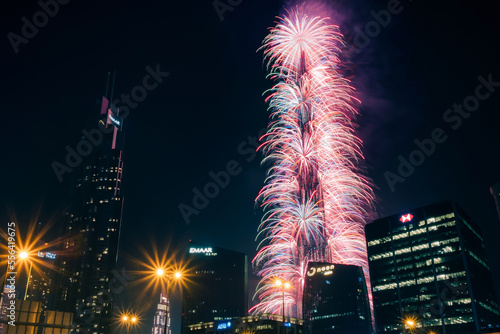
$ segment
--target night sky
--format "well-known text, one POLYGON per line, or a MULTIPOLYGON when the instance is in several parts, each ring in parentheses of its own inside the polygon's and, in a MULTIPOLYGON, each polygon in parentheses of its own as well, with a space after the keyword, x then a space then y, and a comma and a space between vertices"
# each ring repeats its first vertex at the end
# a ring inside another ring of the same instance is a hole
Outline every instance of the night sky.
MULTIPOLYGON (((254 139, 270 120, 263 93, 271 87, 258 47, 286 3, 279 1, 247 0, 223 0, 231 9, 219 15, 212 1, 67 0, 39 31, 14 48, 8 33, 21 34, 23 16, 33 23, 33 15, 42 9, 36 1, 14 1, 1 6, 1 92, 0 109, 4 115, 1 123, 0 220, 4 225, 15 214, 21 227, 37 217, 43 222, 56 221, 65 211, 71 175, 66 173, 60 183, 51 166, 54 161, 64 162, 67 146, 76 147, 82 131, 98 117, 100 99, 105 92, 107 72, 116 71, 115 99, 142 83, 148 67, 170 73, 130 113, 125 122, 124 208, 119 266, 128 268, 129 258, 138 256, 137 247, 149 245, 154 239, 160 247, 169 240, 174 247, 190 240, 244 252, 253 258, 257 244, 254 239, 262 213, 254 201, 264 181, 265 168, 260 166, 261 154, 254 154, 254 139), (193 206, 194 188, 201 190, 211 179, 210 175, 226 169, 229 162, 237 171, 226 187, 186 223, 178 207, 182 204, 193 206)), ((370 11, 386 10, 390 1, 351 0, 325 2, 333 11, 332 18, 346 37, 350 57, 345 72, 351 79, 361 101, 358 135, 363 139, 368 174, 376 186, 376 211, 381 217, 442 200, 455 200, 478 222, 484 235, 497 293, 500 294, 500 244, 497 240, 500 224, 489 187, 500 180, 500 133, 498 129, 500 100, 499 27, 493 1, 401 1, 400 11, 372 37, 361 38, 367 23, 376 22, 370 11), (440 128, 446 137, 405 180, 391 188, 386 179, 387 171, 397 174, 400 154, 406 160, 417 147, 415 143, 431 137, 436 128, 440 128), (474 95, 480 77, 494 81, 490 93, 467 118, 442 119, 449 109, 474 95)), ((137 287, 127 289, 117 297, 120 305, 142 307, 144 333, 150 331, 156 295, 137 287)))

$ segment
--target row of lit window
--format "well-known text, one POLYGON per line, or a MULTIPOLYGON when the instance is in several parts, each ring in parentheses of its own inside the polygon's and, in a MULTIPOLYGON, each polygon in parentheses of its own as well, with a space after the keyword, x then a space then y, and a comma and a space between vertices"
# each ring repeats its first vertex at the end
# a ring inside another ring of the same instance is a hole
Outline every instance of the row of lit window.
POLYGON ((100 190, 113 190, 113 187, 99 186, 95 189, 100 190))
MULTIPOLYGON (((373 255, 370 257, 370 261, 374 261, 376 260, 383 259, 391 257, 395 255, 399 255, 418 251, 430 248, 428 243, 418 245, 399 249, 393 252, 392 251, 386 252, 379 254, 373 255)), ((452 252, 456 250, 456 248, 448 246, 438 251, 439 254, 443 254, 452 252)), ((441 244, 438 242, 433 243, 433 247, 437 247, 441 245, 445 245, 454 241, 458 241, 458 238, 455 239, 450 239, 446 241, 441 244)), ((424 254, 424 257, 428 256, 428 254, 424 254)), ((415 258, 419 258, 419 256, 415 258)))
POLYGON ((354 315, 354 312, 343 312, 345 313, 334 314, 319 316, 312 317, 312 320, 319 320, 332 318, 343 317, 350 316, 354 315))
POLYGON ((461 324, 473 322, 473 317, 471 316, 459 316, 457 317, 449 317, 444 319, 445 326, 446 325, 461 324))
MULTIPOLYGON (((399 285, 400 288, 410 286, 418 285, 433 282, 434 280, 434 276, 427 276, 429 277, 420 278, 415 281, 415 279, 408 280, 400 282, 399 285)), ((441 274, 435 277, 437 281, 447 280, 451 278, 465 277, 465 271, 461 271, 455 273, 445 274, 441 274)), ((398 287, 398 283, 390 283, 381 285, 374 286, 374 290, 377 291, 389 290, 394 289, 398 287)))
MULTIPOLYGON (((394 235, 392 236, 393 240, 397 240, 411 236, 418 235, 426 232, 426 228, 421 228, 414 230, 409 231, 411 232, 406 232, 394 235)), ((391 241, 390 237, 384 237, 384 238, 373 240, 368 242, 368 246, 372 246, 382 244, 391 241)), ((450 213, 439 217, 433 218, 429 218, 426 222, 431 223, 438 222, 444 219, 450 218, 454 218, 454 214, 450 213)), ((456 222, 452 221, 451 222, 447 222, 437 225, 429 227, 429 231, 435 231, 438 227, 445 226, 454 226, 456 222)), ((394 232, 401 230, 407 231, 406 225, 393 229, 393 233, 394 232)), ((420 221, 419 226, 425 225, 425 221, 420 221)))
POLYGON ((434 248, 435 248, 446 245, 452 243, 458 243, 459 239, 457 236, 456 238, 454 238, 442 241, 435 241, 431 243, 431 247, 434 248))
POLYGON ((461 298, 459 299, 458 299, 446 301, 443 303, 446 304, 447 306, 460 305, 464 305, 471 304, 471 299, 469 298, 461 298))

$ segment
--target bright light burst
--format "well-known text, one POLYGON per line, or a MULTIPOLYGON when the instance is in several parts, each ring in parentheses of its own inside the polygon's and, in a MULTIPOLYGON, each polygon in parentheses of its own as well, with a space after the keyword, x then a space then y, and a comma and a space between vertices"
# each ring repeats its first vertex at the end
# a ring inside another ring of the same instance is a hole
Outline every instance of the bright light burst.
POLYGON ((155 295, 159 291, 167 292, 167 287, 170 291, 177 287, 189 287, 192 283, 191 276, 192 276, 189 264, 178 251, 174 250, 167 244, 163 247, 163 252, 159 252, 155 242, 151 242, 151 249, 147 250, 142 247, 138 247, 143 256, 142 259, 133 258, 132 262, 140 269, 132 271, 132 274, 137 274, 139 279, 134 281, 133 284, 138 284, 145 285, 145 290, 151 290, 155 295))
POLYGON ((364 159, 361 153, 361 141, 355 134, 356 105, 360 102, 355 98, 349 81, 341 75, 339 55, 343 46, 343 37, 336 26, 328 23, 330 18, 307 14, 304 6, 299 6, 282 17, 263 42, 264 53, 270 76, 276 82, 267 99, 272 120, 259 148, 265 155, 263 162, 271 164, 266 182, 257 199, 266 212, 259 228, 259 250, 253 262, 261 279, 256 293, 261 302, 250 310, 254 313, 267 313, 282 314, 281 290, 275 288, 275 278, 280 277, 291 284, 293 293, 285 295, 286 314, 302 317, 302 293, 308 261, 321 261, 362 266, 370 292, 364 228, 367 212, 373 201, 373 195, 369 180, 363 176, 360 167, 364 159))
POLYGON ((38 214, 27 223, 22 223, 24 229, 19 228, 19 221, 15 214, 11 213, 11 220, 14 224, 11 229, 4 230, 0 230, 0 239, 4 239, 0 244, 0 267, 10 269, 6 271, 16 271, 20 274, 28 274, 31 266, 32 271, 43 277, 45 269, 57 271, 57 268, 50 261, 46 261, 40 254, 44 254, 48 250, 57 256, 61 253, 54 251, 65 241, 62 237, 52 240, 48 243, 44 241, 53 224, 53 220, 49 220, 43 225, 38 222, 39 219, 38 214), (9 259, 10 252, 9 244, 15 241, 15 246, 16 268, 8 266, 12 259, 9 259))
POLYGON ((116 315, 115 324, 116 322, 118 328, 123 328, 127 329, 127 334, 132 328, 136 328, 140 326, 142 322, 141 320, 142 320, 137 310, 133 309, 127 309, 121 308, 117 311, 116 315))

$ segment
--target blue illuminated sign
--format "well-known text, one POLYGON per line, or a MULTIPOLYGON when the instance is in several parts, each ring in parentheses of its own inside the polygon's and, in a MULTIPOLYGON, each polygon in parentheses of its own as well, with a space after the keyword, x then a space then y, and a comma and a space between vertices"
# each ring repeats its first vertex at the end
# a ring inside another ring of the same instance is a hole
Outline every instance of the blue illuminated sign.
POLYGON ((284 325, 286 327, 291 327, 291 323, 289 322, 285 322, 284 325))
POLYGON ((227 329, 231 328, 231 322, 226 322, 218 324, 217 329, 218 330, 227 329))
POLYGON ((46 252, 38 251, 38 257, 46 258, 51 259, 56 259, 56 254, 48 252, 46 252))

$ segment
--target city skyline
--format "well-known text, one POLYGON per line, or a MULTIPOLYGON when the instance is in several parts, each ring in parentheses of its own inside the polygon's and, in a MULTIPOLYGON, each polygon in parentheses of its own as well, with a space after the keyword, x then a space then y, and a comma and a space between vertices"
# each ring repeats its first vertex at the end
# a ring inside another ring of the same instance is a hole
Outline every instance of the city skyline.
MULTIPOLYGON (((147 244, 154 234, 160 243, 171 237, 180 243, 191 239, 246 253, 253 258, 257 244, 254 237, 262 214, 253 202, 264 182, 265 170, 259 166, 260 154, 255 154, 256 138, 269 121, 262 93, 273 84, 266 78, 261 53, 255 53, 284 4, 277 1, 243 1, 222 13, 215 9, 212 1, 192 5, 122 2, 110 2, 105 4, 69 2, 59 6, 59 12, 15 53, 8 38, 4 37, 1 47, 6 59, 2 84, 6 97, 0 103, 7 114, 2 126, 2 153, 6 162, 2 168, 1 220, 5 223, 16 213, 19 223, 25 223, 39 211, 42 222, 62 216, 71 175, 65 173, 61 183, 52 168, 53 161, 64 162, 68 146, 75 149, 85 128, 100 106, 95 102, 104 94, 108 72, 116 71, 115 99, 131 110, 127 123, 126 174, 122 245, 132 245, 126 250, 135 255, 135 246, 147 244), (228 172, 229 181, 218 186, 217 195, 195 204, 196 190, 202 191, 222 171, 228 172), (148 93, 144 100, 121 100, 122 94, 140 96, 139 85, 148 93), (182 203, 191 208, 188 222, 179 207, 182 203), (113 14, 125 25, 112 23, 113 14)), ((378 22, 370 12, 387 10, 388 1, 356 1, 351 3, 332 2, 338 9, 340 22, 351 46, 356 46, 351 54, 353 82, 363 102, 359 134, 363 142, 369 175, 376 185, 377 205, 379 217, 442 200, 455 200, 478 222, 485 236, 486 248, 496 282, 500 281, 499 246, 495 241, 500 232, 500 224, 489 188, 500 181, 496 160, 500 153, 498 122, 499 91, 479 90, 492 93, 472 114, 447 123, 442 116, 471 95, 483 81, 500 81, 498 51, 493 43, 499 36, 498 27, 493 25, 493 11, 489 3, 475 4, 448 1, 432 5, 401 1, 403 10, 393 16, 377 35, 363 33, 366 23, 378 22), (414 141, 427 143, 436 127, 445 131, 428 148, 421 166, 408 166, 405 174, 398 172, 399 156, 408 161, 411 154, 420 147, 414 141), (392 191, 386 171, 405 180, 394 182, 392 191), (370 40, 363 44, 360 31, 370 40)), ((20 33, 25 15, 29 20, 41 8, 35 1, 10 4, 1 31, 20 33)), ((153 317, 155 301, 151 298, 151 316, 145 316, 142 328, 147 329, 153 317)), ((139 292, 127 288, 122 299, 134 298, 139 292)), ((127 267, 127 258, 119 258, 119 268, 127 267)))

